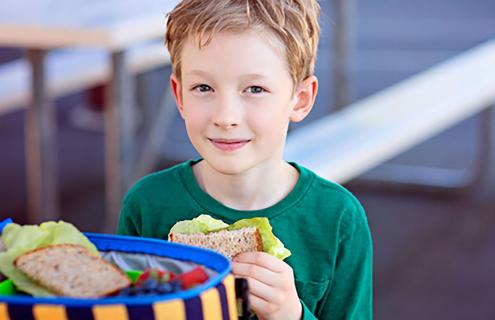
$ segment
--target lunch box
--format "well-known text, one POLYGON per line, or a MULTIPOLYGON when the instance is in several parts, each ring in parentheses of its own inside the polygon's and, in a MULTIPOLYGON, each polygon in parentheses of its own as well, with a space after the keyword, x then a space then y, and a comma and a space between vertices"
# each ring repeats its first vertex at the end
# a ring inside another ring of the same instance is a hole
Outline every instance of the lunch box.
POLYGON ((203 319, 208 320, 245 318, 247 310, 247 286, 245 281, 238 281, 236 290, 236 281, 231 273, 230 261, 224 256, 213 251, 155 239, 90 233, 84 233, 100 252, 103 258, 115 264, 120 268, 127 271, 131 279, 135 280, 139 273, 131 270, 143 270, 149 267, 160 268, 178 273, 187 271, 199 265, 204 267, 210 278, 202 285, 186 290, 164 295, 125 297, 117 296, 98 299, 82 299, 58 297, 34 297, 17 292, 12 282, 8 279, 0 282, 0 320, 30 319, 43 320, 59 320, 63 319, 74 320, 118 320, 153 319, 162 320, 203 319), (244 308, 243 316, 239 313, 244 308))

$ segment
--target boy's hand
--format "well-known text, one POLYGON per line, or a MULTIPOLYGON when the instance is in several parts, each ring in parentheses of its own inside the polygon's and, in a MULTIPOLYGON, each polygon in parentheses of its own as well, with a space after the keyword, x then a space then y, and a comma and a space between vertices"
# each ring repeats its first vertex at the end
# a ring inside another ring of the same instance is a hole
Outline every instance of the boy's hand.
POLYGON ((281 319, 285 320, 296 319, 300 319, 302 315, 302 307, 298 297, 294 281, 293 270, 288 264, 264 252, 249 252, 240 254, 233 259, 232 270, 235 276, 247 278, 249 286, 249 301, 252 309, 257 315, 260 320, 270 320, 281 319))

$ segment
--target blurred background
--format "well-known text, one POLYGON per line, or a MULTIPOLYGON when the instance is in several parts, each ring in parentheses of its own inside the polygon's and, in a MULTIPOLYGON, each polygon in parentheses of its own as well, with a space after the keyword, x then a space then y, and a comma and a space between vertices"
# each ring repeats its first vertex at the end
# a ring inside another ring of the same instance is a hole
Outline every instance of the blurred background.
MULTIPOLYGON (((407 145, 406 151, 372 165, 373 169, 360 172, 341 182, 356 195, 366 210, 374 241, 374 303, 376 319, 494 319, 493 290, 495 282, 495 180, 493 134, 490 130, 493 116, 488 112, 477 114, 473 116, 460 117, 449 127, 425 141, 407 145), (407 173, 408 167, 402 165, 440 168, 451 170, 477 170, 475 178, 465 186, 437 186, 408 179, 423 174, 435 181, 433 171, 414 171, 407 173), (398 179, 391 179, 388 174, 391 166, 399 169, 398 179)), ((314 111, 306 121, 291 128, 289 137, 309 129, 319 120, 331 117, 360 101, 432 67, 460 55, 495 38, 495 0, 438 0, 394 1, 390 0, 352 1, 322 0, 322 36, 319 49, 316 73, 320 80, 320 91, 314 111), (336 65, 339 43, 343 46, 340 52, 342 65, 336 65), (344 83, 334 83, 338 78, 344 83)), ((107 230, 102 222, 105 215, 104 102, 105 89, 99 84, 92 85, 55 96, 58 196, 60 218, 73 223, 82 231, 99 232, 107 230)), ((26 105, 12 105, 0 110, 0 218, 11 217, 18 223, 29 223, 25 141, 25 121, 26 105)), ((187 139, 182 122, 167 97, 169 66, 161 65, 134 76, 141 92, 137 97, 137 111, 133 116, 138 136, 143 132, 154 108, 168 108, 168 120, 153 159, 152 170, 157 170, 196 156, 187 139)), ((10 83, 8 68, 25 58, 24 49, 4 45, 0 50, 0 85, 10 83)), ((470 75, 466 80, 466 88, 476 87, 477 77, 470 75)), ((450 106, 433 100, 427 108, 433 110, 450 106)), ((461 92, 448 92, 449 98, 454 101, 461 92)), ((484 72, 495 75, 495 68, 478 74, 482 79, 484 72)), ((486 110, 494 104, 493 100, 482 106, 486 110)), ((331 140, 321 148, 332 149, 331 140)), ((421 111, 426 120, 431 114, 421 111)))

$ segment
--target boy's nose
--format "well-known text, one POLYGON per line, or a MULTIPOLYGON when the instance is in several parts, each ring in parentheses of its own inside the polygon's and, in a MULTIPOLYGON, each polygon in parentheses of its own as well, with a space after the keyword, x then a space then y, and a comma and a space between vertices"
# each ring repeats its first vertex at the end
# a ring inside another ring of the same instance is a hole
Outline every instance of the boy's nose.
POLYGON ((228 96, 220 98, 213 114, 212 118, 214 125, 219 127, 226 128, 237 127, 240 123, 242 116, 242 109, 240 103, 233 97, 229 97, 228 96))

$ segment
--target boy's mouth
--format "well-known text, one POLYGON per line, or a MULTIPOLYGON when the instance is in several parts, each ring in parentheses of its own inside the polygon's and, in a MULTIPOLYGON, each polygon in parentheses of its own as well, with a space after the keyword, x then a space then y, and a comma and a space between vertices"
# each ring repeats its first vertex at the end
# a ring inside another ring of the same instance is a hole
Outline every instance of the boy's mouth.
POLYGON ((246 139, 224 139, 208 138, 208 140, 212 142, 214 146, 223 151, 233 151, 237 150, 241 148, 251 141, 252 140, 246 139))

